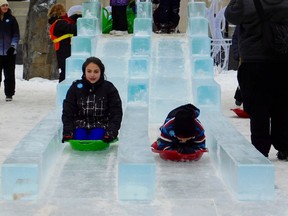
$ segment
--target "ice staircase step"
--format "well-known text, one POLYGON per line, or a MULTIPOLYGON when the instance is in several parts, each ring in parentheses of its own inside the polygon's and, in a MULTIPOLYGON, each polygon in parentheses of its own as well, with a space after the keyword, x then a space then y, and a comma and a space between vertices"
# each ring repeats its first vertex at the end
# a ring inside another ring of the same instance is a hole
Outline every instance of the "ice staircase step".
POLYGON ((62 132, 62 124, 56 111, 50 113, 45 117, 19 142, 11 153, 6 158, 2 165, 2 193, 3 199, 12 200, 31 200, 37 198, 42 189, 43 189, 48 178, 49 173, 54 166, 57 159, 63 150, 63 146, 61 142, 62 132))
POLYGON ((243 136, 233 127, 226 117, 222 115, 220 111, 215 111, 202 109, 200 119, 206 129, 207 137, 207 143, 209 150, 209 154, 214 163, 216 168, 221 175, 225 183, 233 193, 239 200, 273 200, 275 194, 274 193, 275 169, 273 164, 265 157, 243 136))

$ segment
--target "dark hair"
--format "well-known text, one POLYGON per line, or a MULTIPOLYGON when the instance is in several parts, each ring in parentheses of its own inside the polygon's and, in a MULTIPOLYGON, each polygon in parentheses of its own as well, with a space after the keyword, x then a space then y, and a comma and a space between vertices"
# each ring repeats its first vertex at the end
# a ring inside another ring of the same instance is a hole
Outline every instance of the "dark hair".
POLYGON ((181 110, 176 113, 174 123, 174 131, 176 136, 179 137, 184 138, 191 137, 194 135, 195 125, 195 121, 194 117, 192 113, 186 110, 181 110))
POLYGON ((89 65, 91 63, 93 63, 99 66, 99 67, 101 71, 100 80, 103 80, 104 78, 105 67, 101 60, 99 58, 95 57, 89 57, 89 59, 88 57, 84 63, 83 62, 82 68, 83 76, 81 77, 85 77, 85 70, 88 64, 89 65))

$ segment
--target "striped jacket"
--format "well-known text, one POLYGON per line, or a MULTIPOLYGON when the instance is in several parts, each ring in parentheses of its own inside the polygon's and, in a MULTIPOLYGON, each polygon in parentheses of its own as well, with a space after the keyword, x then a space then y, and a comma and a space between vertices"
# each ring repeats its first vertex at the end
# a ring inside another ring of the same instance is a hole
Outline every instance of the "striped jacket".
POLYGON ((185 143, 195 146, 195 150, 202 148, 205 148, 205 142, 206 140, 205 131, 201 123, 197 118, 200 114, 200 110, 198 108, 191 104, 188 104, 178 107, 170 112, 166 118, 163 125, 159 128, 161 133, 157 141, 158 141, 158 150, 161 150, 169 146, 175 145, 179 144, 179 140, 177 138, 175 134, 174 127, 175 116, 178 111, 183 110, 187 110, 191 111, 191 115, 193 115, 195 121, 195 125, 194 136, 189 140, 185 143))

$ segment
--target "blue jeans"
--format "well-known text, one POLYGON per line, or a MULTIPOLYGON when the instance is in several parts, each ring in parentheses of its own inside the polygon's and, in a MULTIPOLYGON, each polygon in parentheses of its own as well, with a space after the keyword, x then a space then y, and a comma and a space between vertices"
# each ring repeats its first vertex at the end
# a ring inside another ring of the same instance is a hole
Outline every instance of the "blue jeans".
POLYGON ((76 130, 75 128, 74 139, 77 140, 102 140, 105 134, 106 130, 102 128, 87 129, 83 128, 77 128, 76 130))

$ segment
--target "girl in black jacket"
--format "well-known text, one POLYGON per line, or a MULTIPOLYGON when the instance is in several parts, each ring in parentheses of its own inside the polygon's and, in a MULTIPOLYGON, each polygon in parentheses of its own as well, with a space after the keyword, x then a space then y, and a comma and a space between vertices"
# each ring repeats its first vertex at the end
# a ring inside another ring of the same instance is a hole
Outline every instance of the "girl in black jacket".
POLYGON ((106 142, 110 142, 116 138, 117 138, 121 123, 123 114, 122 107, 122 103, 117 89, 112 83, 104 79, 104 74, 105 68, 101 60, 95 57, 89 57, 83 64, 82 68, 83 72, 82 80, 77 80, 73 82, 68 91, 65 99, 63 103, 63 111, 62 115, 63 129, 63 137, 62 142, 72 139, 81 140, 102 140, 106 142))

